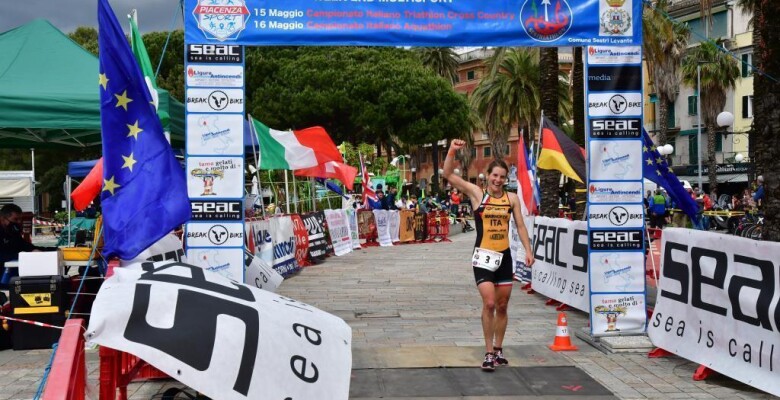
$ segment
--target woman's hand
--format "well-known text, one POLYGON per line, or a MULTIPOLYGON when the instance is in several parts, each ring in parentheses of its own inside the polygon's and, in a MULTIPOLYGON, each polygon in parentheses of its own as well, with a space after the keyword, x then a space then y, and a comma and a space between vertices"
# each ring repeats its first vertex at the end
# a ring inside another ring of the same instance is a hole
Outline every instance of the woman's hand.
POLYGON ((525 257, 526 265, 527 267, 531 267, 533 264, 535 260, 535 259, 531 253, 527 251, 525 253, 525 257))
POLYGON ((460 139, 455 139, 451 141, 450 150, 451 152, 455 152, 459 150, 464 148, 466 146, 466 142, 464 140, 460 139))

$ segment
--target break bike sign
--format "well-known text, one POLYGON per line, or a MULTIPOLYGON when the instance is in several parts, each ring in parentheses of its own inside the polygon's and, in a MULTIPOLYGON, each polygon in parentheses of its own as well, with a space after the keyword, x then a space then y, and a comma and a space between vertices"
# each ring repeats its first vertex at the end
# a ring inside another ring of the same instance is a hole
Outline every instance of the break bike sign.
POLYGON ((411 46, 571 46, 594 45, 636 45, 641 43, 641 0, 502 0, 484 1, 462 0, 347 0, 337 1, 303 0, 272 1, 268 0, 185 0, 185 40, 189 43, 219 42, 246 45, 348 45, 411 46))

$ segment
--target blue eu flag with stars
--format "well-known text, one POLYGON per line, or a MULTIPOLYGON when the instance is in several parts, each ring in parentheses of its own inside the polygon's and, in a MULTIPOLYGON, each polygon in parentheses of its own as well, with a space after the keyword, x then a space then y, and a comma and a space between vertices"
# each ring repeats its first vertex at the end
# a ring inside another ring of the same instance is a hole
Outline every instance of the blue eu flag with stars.
POLYGON ((187 195, 185 174, 165 137, 144 78, 118 21, 107 0, 98 0, 99 44, 99 85, 101 104, 102 145, 104 166, 101 199, 103 211, 104 257, 116 256, 126 260, 135 258, 139 253, 190 218, 190 206, 187 195))
POLYGON ((660 154, 647 132, 643 128, 643 172, 644 178, 650 180, 666 190, 670 197, 680 209, 693 220, 695 225, 697 222, 697 214, 698 206, 685 189, 663 157, 660 154))

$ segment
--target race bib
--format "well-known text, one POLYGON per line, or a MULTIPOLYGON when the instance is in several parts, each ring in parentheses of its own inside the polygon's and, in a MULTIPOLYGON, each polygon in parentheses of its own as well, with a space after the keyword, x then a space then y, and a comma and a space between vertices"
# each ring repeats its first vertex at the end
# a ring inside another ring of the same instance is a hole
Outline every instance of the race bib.
POLYGON ((490 271, 495 271, 500 267, 503 256, 503 253, 493 251, 481 248, 475 248, 472 259, 472 266, 481 268, 486 269, 490 271))

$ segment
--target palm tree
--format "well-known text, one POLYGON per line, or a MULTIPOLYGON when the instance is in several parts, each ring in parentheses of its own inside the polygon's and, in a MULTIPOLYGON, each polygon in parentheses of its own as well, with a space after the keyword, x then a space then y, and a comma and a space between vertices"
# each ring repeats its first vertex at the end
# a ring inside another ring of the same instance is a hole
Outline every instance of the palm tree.
POLYGON ((539 74, 538 52, 530 49, 512 48, 500 52, 486 61, 488 69, 495 72, 487 75, 479 84, 472 94, 471 101, 473 106, 481 117, 490 139, 495 159, 503 159, 506 155, 506 144, 512 126, 527 127, 527 131, 532 131, 538 124, 539 119, 537 114, 540 106, 539 89, 537 83, 532 77, 539 74))
POLYGON ((580 146, 585 146, 585 120, 584 77, 583 47, 574 47, 571 87, 571 95, 573 110, 572 117, 574 121, 574 131, 573 140, 580 146))
POLYGON ((766 221, 764 228, 764 238, 773 241, 780 241, 780 191, 778 191, 778 178, 776 172, 780 170, 780 144, 778 140, 780 132, 780 81, 780 35, 780 2, 767 0, 740 0, 742 4, 753 10, 754 42, 754 63, 761 72, 754 75, 754 115, 750 146, 750 150, 755 156, 754 164, 758 173, 764 174, 765 182, 765 196, 763 204, 766 221))
POLYGON ((682 73, 684 82, 690 86, 696 87, 698 82, 698 72, 697 68, 701 68, 701 92, 698 96, 704 124, 707 128, 707 147, 709 174, 709 191, 717 187, 716 161, 715 156, 716 136, 715 124, 717 115, 722 112, 726 102, 727 91, 734 88, 736 79, 741 75, 737 62, 728 55, 712 42, 706 41, 697 47, 690 50, 683 60, 682 73))
MULTIPOLYGON (((423 65, 430 69, 438 75, 448 80, 450 84, 454 84, 457 76, 457 70, 459 65, 458 56, 452 48, 448 47, 422 47, 415 49, 423 65)), ((433 170, 432 194, 438 192, 439 172, 439 153, 438 142, 432 142, 433 170)))
POLYGON ((681 80, 679 69, 687 44, 690 31, 683 25, 674 23, 662 13, 667 9, 670 0, 657 0, 653 6, 644 2, 643 17, 643 48, 649 76, 654 85, 659 102, 659 128, 655 143, 659 145, 665 144, 667 140, 669 105, 674 103, 681 80))
MULTIPOLYGON (((559 91, 555 89, 559 83, 558 49, 554 47, 546 47, 540 49, 540 79, 541 107, 545 115, 553 121, 559 121, 558 108, 559 110, 559 91)), ((539 175, 540 177, 540 187, 542 199, 541 210, 541 215, 552 217, 556 217, 558 212, 559 196, 559 172, 551 170, 541 170, 539 175)))

